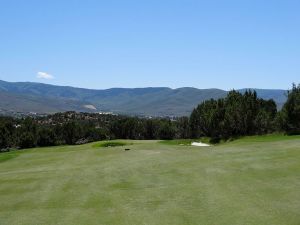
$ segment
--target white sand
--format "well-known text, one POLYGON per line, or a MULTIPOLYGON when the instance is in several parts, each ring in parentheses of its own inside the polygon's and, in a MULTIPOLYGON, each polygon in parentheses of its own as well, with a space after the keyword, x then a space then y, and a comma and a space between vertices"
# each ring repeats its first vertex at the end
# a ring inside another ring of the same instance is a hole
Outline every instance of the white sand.
POLYGON ((192 146, 205 147, 209 147, 210 145, 200 142, 192 142, 191 144, 192 146))

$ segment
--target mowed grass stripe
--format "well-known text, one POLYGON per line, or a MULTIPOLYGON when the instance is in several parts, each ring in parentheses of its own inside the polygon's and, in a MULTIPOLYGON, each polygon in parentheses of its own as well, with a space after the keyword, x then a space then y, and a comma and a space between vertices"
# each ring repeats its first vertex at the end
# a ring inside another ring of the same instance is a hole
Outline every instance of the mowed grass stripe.
POLYGON ((19 151, 17 156, 1 162, 1 158, 11 153, 0 154, 0 224, 73 224, 126 224, 130 225, 139 224, 186 224, 225 225, 270 224, 275 225, 284 224, 295 225, 300 223, 300 137, 290 138, 278 135, 277 137, 266 137, 267 141, 261 141, 261 137, 253 137, 206 148, 168 144, 156 141, 120 141, 134 144, 129 146, 130 151, 123 151, 128 146, 104 147, 95 147, 95 143, 79 146, 67 146, 19 151))

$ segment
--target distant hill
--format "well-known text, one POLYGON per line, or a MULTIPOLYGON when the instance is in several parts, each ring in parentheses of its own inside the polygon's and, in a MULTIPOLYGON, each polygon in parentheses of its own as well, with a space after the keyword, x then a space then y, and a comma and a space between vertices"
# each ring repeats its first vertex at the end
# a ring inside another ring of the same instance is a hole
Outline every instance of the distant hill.
MULTIPOLYGON (((165 87, 133 88, 114 88, 103 90, 96 90, 63 86, 58 86, 39 83, 25 82, 8 82, 0 80, 0 110, 7 110, 23 112, 51 113, 65 111, 84 111, 88 112, 103 111, 124 114, 150 116, 177 116, 188 115, 192 110, 196 106, 203 101, 212 98, 216 99, 226 96, 227 91, 216 89, 200 89, 187 87, 175 89, 165 87)), ((256 89, 259 97, 266 99, 273 98, 280 108, 286 100, 285 90, 278 90, 256 89)), ((244 92, 247 89, 242 89, 238 91, 244 92)))

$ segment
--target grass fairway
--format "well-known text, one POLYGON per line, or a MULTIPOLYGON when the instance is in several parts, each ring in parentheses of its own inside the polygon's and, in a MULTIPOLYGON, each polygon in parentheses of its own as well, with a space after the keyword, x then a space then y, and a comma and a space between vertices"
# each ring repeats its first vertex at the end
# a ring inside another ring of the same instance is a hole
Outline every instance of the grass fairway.
POLYGON ((223 225, 300 225, 300 137, 267 136, 246 138, 214 147, 194 147, 154 141, 128 141, 129 146, 101 147, 95 143, 79 146, 68 146, 26 150, 17 152, 0 154, 0 225, 78 225, 99 225, 184 225, 188 224, 223 225), (130 147, 130 151, 123 150, 130 147))

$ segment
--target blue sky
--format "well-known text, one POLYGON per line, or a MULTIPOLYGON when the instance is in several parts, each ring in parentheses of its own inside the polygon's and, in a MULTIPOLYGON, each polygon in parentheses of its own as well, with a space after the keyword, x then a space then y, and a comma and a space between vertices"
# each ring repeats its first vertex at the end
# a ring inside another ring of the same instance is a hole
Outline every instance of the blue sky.
POLYGON ((58 0, 45 1, 19 0, 0 0, 0 79, 10 81, 30 81, 99 89, 114 87, 135 87, 158 86, 178 87, 189 86, 201 88, 209 88, 213 87, 227 89, 247 87, 268 88, 289 88, 292 82, 300 83, 300 0, 281 0, 218 0, 203 1, 181 0, 153 0, 149 1, 113 0, 106 1, 98 0, 58 0))

